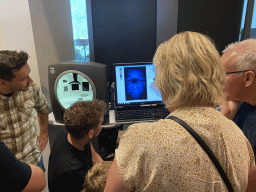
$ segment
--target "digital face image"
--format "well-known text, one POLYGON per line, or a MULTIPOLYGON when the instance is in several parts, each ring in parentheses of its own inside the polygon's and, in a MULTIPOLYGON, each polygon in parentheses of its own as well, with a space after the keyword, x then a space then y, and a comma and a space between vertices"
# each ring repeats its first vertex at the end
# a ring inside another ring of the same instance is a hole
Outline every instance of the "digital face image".
POLYGON ((126 68, 124 69, 125 81, 126 96, 126 100, 142 100, 147 98, 146 85, 146 68, 144 67, 137 67, 135 68, 126 68))

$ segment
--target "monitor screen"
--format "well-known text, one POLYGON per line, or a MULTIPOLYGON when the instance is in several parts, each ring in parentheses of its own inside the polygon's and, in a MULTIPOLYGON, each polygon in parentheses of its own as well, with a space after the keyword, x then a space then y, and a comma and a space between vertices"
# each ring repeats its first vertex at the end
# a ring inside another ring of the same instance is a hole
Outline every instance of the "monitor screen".
POLYGON ((154 86, 155 70, 155 66, 151 63, 131 63, 127 64, 115 64, 116 88, 116 104, 119 105, 140 104, 143 103, 162 103, 162 98, 160 93, 154 86))
POLYGON ((92 100, 95 96, 95 86, 90 78, 84 74, 78 71, 74 70, 68 70, 63 73, 60 74, 56 80, 55 85, 55 91, 56 97, 61 107, 65 109, 67 109, 72 104, 76 102, 77 101, 83 101, 92 100))

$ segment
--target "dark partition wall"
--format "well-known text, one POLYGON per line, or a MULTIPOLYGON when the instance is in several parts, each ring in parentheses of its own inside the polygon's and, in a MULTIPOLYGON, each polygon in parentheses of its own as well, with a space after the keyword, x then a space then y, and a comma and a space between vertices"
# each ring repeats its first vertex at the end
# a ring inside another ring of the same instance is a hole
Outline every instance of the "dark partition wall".
POLYGON ((216 45, 219 52, 220 52, 224 49, 226 45, 239 40, 239 36, 241 21, 243 5, 244 0, 179 0, 178 9, 178 25, 177 29, 178 33, 182 31, 194 31, 206 34, 211 37, 214 41, 216 45))
POLYGON ((156 48, 157 5, 157 0, 129 0, 125 1, 109 0, 95 0, 91 1, 92 15, 93 31, 94 47, 95 61, 101 63, 108 65, 110 84, 113 80, 114 76, 114 69, 112 66, 113 63, 140 62, 148 62, 152 61, 156 48))

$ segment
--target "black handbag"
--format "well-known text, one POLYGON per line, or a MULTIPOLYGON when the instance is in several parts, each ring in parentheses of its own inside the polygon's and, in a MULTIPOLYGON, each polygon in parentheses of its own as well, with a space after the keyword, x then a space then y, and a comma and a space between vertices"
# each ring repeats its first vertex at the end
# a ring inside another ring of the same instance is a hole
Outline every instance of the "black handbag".
POLYGON ((194 138, 201 146, 210 158, 216 167, 220 174, 227 187, 227 189, 231 192, 233 192, 234 191, 230 182, 227 176, 217 159, 213 153, 210 149, 198 134, 187 124, 182 120, 174 116, 169 116, 165 119, 171 119, 175 121, 185 128, 194 138))

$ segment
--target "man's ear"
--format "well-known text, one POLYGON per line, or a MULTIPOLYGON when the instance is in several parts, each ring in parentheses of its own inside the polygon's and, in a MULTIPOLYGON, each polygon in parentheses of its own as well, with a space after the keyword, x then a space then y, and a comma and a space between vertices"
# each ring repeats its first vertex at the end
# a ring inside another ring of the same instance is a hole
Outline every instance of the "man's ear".
POLYGON ((94 130, 92 129, 88 132, 88 136, 91 140, 92 139, 94 134, 94 130))
POLYGON ((254 83, 252 82, 256 83, 254 81, 256 80, 255 77, 255 73, 252 71, 247 71, 245 74, 245 86, 246 88, 252 85, 254 83))

